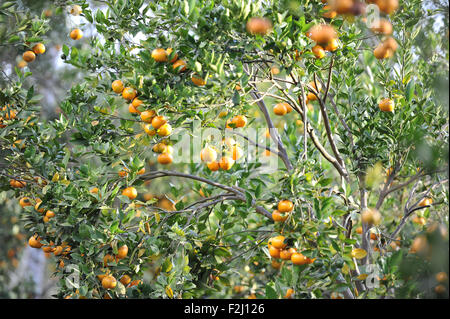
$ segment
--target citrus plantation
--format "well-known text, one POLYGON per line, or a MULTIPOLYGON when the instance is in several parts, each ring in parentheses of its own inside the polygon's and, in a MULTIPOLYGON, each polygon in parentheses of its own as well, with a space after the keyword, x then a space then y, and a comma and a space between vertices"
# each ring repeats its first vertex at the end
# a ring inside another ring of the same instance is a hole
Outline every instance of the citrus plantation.
POLYGON ((448 298, 448 2, 408 0, 273 0, 55 1, 34 9, 17 0, 0 3, 0 49, 9 54, 0 61, 0 237, 5 244, 0 250, 0 297, 33 298, 32 280, 17 289, 10 280, 27 248, 44 255, 56 291, 51 297, 70 299, 164 298, 335 299, 448 298), (56 73, 56 105, 50 117, 43 110, 50 101, 39 88, 43 72, 56 73), (56 62, 37 69, 54 52, 56 62), (69 27, 66 31, 53 19, 64 19, 69 27))

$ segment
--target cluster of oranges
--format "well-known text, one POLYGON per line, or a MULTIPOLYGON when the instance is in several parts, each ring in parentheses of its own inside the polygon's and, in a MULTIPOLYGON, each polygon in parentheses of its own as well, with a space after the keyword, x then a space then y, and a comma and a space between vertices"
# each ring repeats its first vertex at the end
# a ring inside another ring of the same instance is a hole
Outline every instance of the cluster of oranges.
POLYGON ((260 17, 253 17, 248 20, 246 24, 246 31, 253 35, 259 35, 263 36, 270 32, 272 29, 272 25, 271 21, 266 18, 260 17))
POLYGON ((272 215, 272 219, 276 222, 283 222, 287 219, 294 208, 294 206, 292 202, 288 200, 281 200, 278 204, 277 209, 273 211, 272 215))
POLYGON ((228 129, 237 128, 241 128, 246 126, 248 121, 245 115, 237 115, 232 118, 227 120, 226 123, 226 128, 228 129))
POLYGON ((308 38, 315 42, 315 44, 312 49, 314 56, 318 59, 324 58, 326 54, 325 51, 333 52, 336 51, 339 46, 337 33, 334 28, 330 25, 326 24, 319 24, 321 25, 316 25, 310 28, 306 34, 308 38))
POLYGON ((187 67, 187 65, 185 61, 181 59, 178 59, 178 55, 175 51, 174 53, 172 48, 165 49, 161 48, 157 48, 152 51, 151 55, 153 59, 157 62, 169 62, 169 57, 173 57, 170 59, 170 63, 172 63, 172 67, 174 71, 182 72, 186 71, 187 67))
MULTIPOLYGON (((144 130, 149 136, 153 136, 157 135, 163 137, 169 136, 172 132, 172 126, 168 123, 168 119, 162 115, 157 115, 155 111, 150 109, 142 111, 142 112, 138 109, 144 102, 137 97, 137 91, 131 87, 124 87, 122 80, 116 80, 112 82, 112 89, 116 94, 121 94, 124 99, 131 102, 128 108, 129 112, 133 114, 138 114, 144 123, 144 130)), ((173 159, 172 154, 174 150, 163 143, 159 143, 153 147, 153 151, 160 153, 158 156, 158 162, 164 165, 172 163, 173 159)))
POLYGON ((44 54, 46 50, 45 45, 42 43, 38 43, 33 46, 31 50, 28 50, 24 52, 22 56, 22 60, 18 62, 18 66, 19 68, 23 68, 28 65, 28 63, 32 62, 36 59, 36 55, 44 54))
POLYGON ((303 254, 296 249, 292 247, 288 248, 284 236, 277 236, 269 239, 268 244, 268 248, 270 256, 274 259, 272 262, 272 266, 277 269, 279 269, 281 265, 276 259, 280 259, 290 261, 295 265, 299 265, 312 264, 315 260, 315 258, 312 259, 303 255, 303 254))
POLYGON ((216 149, 211 146, 207 146, 201 150, 200 155, 201 160, 206 163, 208 168, 212 171, 216 171, 220 169, 225 170, 229 170, 234 165, 235 161, 239 160, 244 154, 243 150, 237 142, 233 139, 228 137, 222 141, 222 145, 226 147, 226 153, 231 155, 224 155, 218 161, 218 153, 216 149))

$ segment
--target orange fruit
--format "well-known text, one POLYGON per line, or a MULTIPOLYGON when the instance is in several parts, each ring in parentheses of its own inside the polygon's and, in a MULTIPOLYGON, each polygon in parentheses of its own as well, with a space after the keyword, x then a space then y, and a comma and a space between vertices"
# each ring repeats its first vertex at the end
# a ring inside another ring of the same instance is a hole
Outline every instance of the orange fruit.
POLYGON ((120 80, 116 80, 112 82, 112 85, 111 85, 114 92, 119 94, 120 92, 121 94, 124 88, 123 82, 120 80))
POLYGON ((378 225, 381 221, 381 214, 376 209, 372 209, 368 208, 370 209, 365 209, 361 214, 361 218, 362 222, 366 223, 370 225, 378 225))
POLYGON ((131 277, 127 275, 123 275, 120 280, 121 283, 125 286, 127 286, 131 281, 131 277))
POLYGON ((137 175, 143 175, 144 174, 146 170, 145 167, 141 168, 137 173, 137 175))
POLYGON ((63 251, 63 247, 61 246, 57 246, 53 252, 55 256, 56 256, 60 255, 63 251))
POLYGON ((54 217, 55 215, 55 213, 53 211, 49 210, 48 210, 45 215, 45 217, 49 218, 49 219, 54 217))
MULTIPOLYGON (((153 119, 155 118, 156 112, 153 110, 148 110, 141 112, 140 116, 141 120, 147 123, 152 123, 153 119)), ((156 129, 157 129, 157 127, 153 127, 156 129)))
POLYGON ((270 246, 269 249, 269 253, 272 258, 280 258, 280 249, 273 247, 275 246, 270 246))
POLYGON ((122 195, 126 196, 131 200, 135 199, 136 198, 138 194, 136 189, 133 187, 127 187, 122 191, 122 195))
POLYGON ((220 168, 223 170, 227 170, 232 169, 230 168, 234 165, 234 161, 231 157, 227 156, 223 156, 225 157, 222 157, 219 163, 220 168))
POLYGON ((362 229, 363 231, 362 226, 360 226, 356 228, 356 233, 361 234, 362 234, 362 229))
POLYGON ((152 128, 151 124, 147 124, 144 126, 144 130, 149 136, 153 136, 157 134, 156 130, 152 128))
POLYGON ((91 189, 90 190, 89 192, 93 194, 97 194, 99 192, 99 188, 95 187, 91 189))
POLYGON ((391 50, 391 54, 397 50, 398 46, 398 45, 395 39, 391 37, 389 37, 383 41, 382 45, 389 50, 391 50))
POLYGON ((128 169, 125 169, 120 171, 119 170, 118 174, 120 177, 124 177, 128 176, 128 169))
POLYGON ((219 164, 217 161, 213 161, 208 163, 207 162, 207 166, 211 171, 215 171, 219 170, 220 165, 219 164))
POLYGON ((178 70, 178 72, 182 72, 186 70, 186 65, 187 65, 185 61, 180 59, 176 61, 172 64, 173 70, 178 70))
POLYGON ((390 14, 397 10, 399 5, 398 0, 379 0, 375 1, 381 11, 387 14, 390 14))
POLYGON ((157 158, 158 163, 162 164, 163 165, 167 165, 172 163, 173 162, 173 158, 171 154, 167 153, 161 153, 163 154, 159 154, 157 158))
POLYGON ((19 181, 14 179, 11 179, 10 182, 10 186, 14 188, 22 188, 26 186, 27 184, 27 183, 23 181, 19 181))
POLYGON ((445 286, 441 285, 437 285, 434 290, 436 290, 434 291, 438 294, 444 294, 446 290, 445 286))
POLYGON ((353 6, 353 0, 337 0, 330 2, 333 10, 337 12, 339 14, 345 14, 350 13, 351 10, 353 6))
POLYGON ((338 40, 334 38, 329 41, 331 42, 328 42, 324 49, 327 51, 332 52, 336 51, 338 49, 339 43, 338 45, 338 40))
POLYGON ((293 253, 297 253, 296 252, 294 248, 289 248, 291 249, 285 249, 280 251, 280 258, 284 260, 290 260, 293 253))
POLYGON ((381 34, 389 35, 392 34, 393 28, 391 23, 387 20, 383 18, 377 20, 372 24, 371 29, 374 33, 381 34))
POLYGON ((331 25, 326 24, 322 24, 320 25, 316 25, 310 28, 307 33, 307 36, 312 40, 319 44, 324 44, 330 42, 332 38, 337 38, 337 34, 335 30, 331 25))
POLYGON ((122 92, 122 97, 127 100, 132 100, 136 97, 137 93, 136 90, 130 87, 126 87, 122 92))
POLYGON ((151 55, 154 60, 158 62, 167 62, 167 54, 166 50, 165 50, 161 48, 157 48, 152 51, 151 55))
POLYGON ((291 256, 291 260, 294 265, 303 265, 308 263, 308 260, 303 254, 299 253, 293 253, 291 256))
POLYGON ((191 81, 195 84, 193 85, 200 86, 204 86, 206 83, 207 82, 203 79, 195 75, 194 74, 191 78, 191 81))
POLYGON ((292 288, 288 288, 290 289, 287 289, 287 291, 284 297, 284 298, 288 299, 292 297, 291 296, 294 294, 294 290, 292 288))
MULTIPOLYGON (((172 132, 172 128, 170 124, 169 123, 165 123, 157 130, 157 134, 162 137, 170 135, 172 132)), ((153 124, 153 121, 152 122, 153 124)))
POLYGON ((32 205, 29 198, 27 197, 23 197, 25 198, 21 198, 19 202, 20 206, 23 208, 27 206, 31 206, 32 205))
POLYGON ((116 287, 117 283, 116 279, 111 275, 106 275, 102 280, 102 284, 103 288, 108 289, 114 289, 116 287))
POLYGON ((158 129, 163 125, 167 123, 167 118, 164 116, 157 116, 153 118, 151 122, 153 127, 156 129, 158 129))
POLYGON ((373 53, 375 57, 379 60, 388 58, 389 57, 391 52, 381 43, 374 49, 373 53))
POLYGON ((282 213, 289 212, 291 212, 293 210, 294 206, 292 202, 288 200, 281 200, 278 204, 278 211, 282 213))
POLYGON ((234 161, 236 161, 244 155, 244 152, 240 146, 234 145, 232 148, 232 157, 234 161))
POLYGON ((34 207, 36 211, 38 211, 40 213, 44 213, 45 211, 45 209, 43 208, 39 208, 40 204, 41 206, 42 200, 38 198, 37 197, 36 202, 35 207, 34 207))
POLYGON ((421 207, 428 206, 432 204, 432 199, 430 198, 423 198, 419 203, 418 205, 421 207))
POLYGON ((272 219, 276 222, 284 222, 288 217, 288 215, 286 214, 281 214, 278 210, 274 210, 272 214, 272 219))
POLYGON ((265 35, 271 31, 272 27, 272 23, 268 19, 259 17, 253 17, 248 20, 246 24, 246 28, 249 33, 253 35, 257 34, 260 35, 265 35))
POLYGON ((125 259, 123 258, 127 257, 128 252, 128 248, 127 245, 124 245, 120 247, 119 246, 118 251, 117 258, 120 259, 125 259))
POLYGON ((200 157, 202 161, 208 163, 216 161, 217 157, 217 153, 215 149, 210 146, 208 146, 203 149, 202 149, 200 153, 200 157))
POLYGON ((71 8, 70 13, 71 15, 76 16, 80 15, 82 13, 82 9, 81 6, 77 5, 73 5, 71 8))
MULTIPOLYGON (((21 69, 27 66, 28 64, 27 62, 22 59, 23 60, 21 60, 17 63, 17 67, 21 69)), ((2 127, 0 124, 0 128, 2 127)), ((1 122, 1 117, 0 120, 1 122)))
POLYGON ((394 111, 395 105, 394 101, 388 98, 386 98, 379 102, 379 107, 381 111, 386 112, 392 112, 394 111))
POLYGON ((317 59, 322 59, 326 55, 324 50, 322 46, 318 45, 315 45, 312 49, 313 54, 314 54, 317 59))
POLYGON ((247 120, 246 116, 242 115, 237 115, 239 116, 234 117, 232 121, 235 125, 236 128, 243 127, 247 124, 247 120))
POLYGON ((283 249, 288 245, 285 242, 285 237, 283 236, 278 236, 271 238, 269 244, 278 249, 283 249))
POLYGON ((167 150, 167 145, 163 143, 158 143, 153 146, 152 150, 157 153, 162 153, 167 150))
POLYGON ((447 281, 448 280, 448 276, 447 273, 443 272, 438 272, 440 273, 437 273, 435 277, 438 282, 443 283, 447 281))
MULTIPOLYGON (((175 53, 173 58, 169 61, 172 63, 176 62, 178 59, 178 55, 179 54, 175 53)), ((173 51, 173 49, 171 48, 170 48, 166 49, 166 51, 167 56, 168 58, 173 51)))
POLYGON ((134 104, 129 104, 128 111, 133 114, 140 114, 141 112, 134 106, 132 105, 134 104))
POLYGON ((337 12, 333 10, 332 9, 329 5, 325 5, 322 9, 326 11, 323 13, 323 17, 325 18, 332 19, 336 17, 337 16, 337 12))
POLYGON ((82 38, 83 36, 83 32, 79 29, 77 28, 73 30, 70 33, 70 38, 74 40, 78 40, 82 38))
POLYGON ((30 50, 25 52, 24 52, 22 57, 24 61, 29 62, 27 63, 32 62, 35 60, 36 56, 34 52, 30 50))
POLYGON ((38 44, 34 45, 32 49, 35 54, 41 54, 45 53, 46 49, 44 45, 45 44, 40 43, 36 43, 38 44))
POLYGON ((285 105, 285 103, 277 103, 273 109, 274 114, 280 116, 282 116, 286 114, 287 113, 287 109, 285 105))
POLYGON ((378 239, 378 235, 374 233, 370 233, 370 239, 373 240, 377 240, 378 239))
POLYGON ((128 288, 142 284, 142 281, 140 280, 133 280, 128 286, 128 288))
POLYGON ((28 241, 29 246, 33 248, 40 248, 44 245, 40 242, 41 240, 41 238, 35 234, 36 235, 31 236, 28 241))
POLYGON ((143 105, 143 101, 137 98, 134 98, 131 104, 136 108, 140 106, 142 103, 143 105))

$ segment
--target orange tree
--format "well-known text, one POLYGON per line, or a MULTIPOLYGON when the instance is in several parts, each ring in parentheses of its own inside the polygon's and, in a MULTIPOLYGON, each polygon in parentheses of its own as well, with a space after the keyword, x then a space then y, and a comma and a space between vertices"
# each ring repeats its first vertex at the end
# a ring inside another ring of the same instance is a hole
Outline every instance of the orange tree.
MULTIPOLYGON (((63 113, 54 121, 39 120, 32 86, 24 91, 20 81, 31 74, 17 71, 18 82, 2 90, 1 146, 5 155, 0 164, 2 187, 19 199, 27 198, 31 204, 22 210, 30 246, 54 255, 60 285, 57 297, 74 298, 166 297, 335 298, 426 297, 448 296, 448 216, 446 209, 448 202, 448 101, 435 83, 448 80, 448 45, 430 22, 429 14, 445 15, 437 2, 427 9, 418 1, 252 1, 114 1, 101 1, 94 10, 85 0, 71 3, 67 13, 82 17, 64 41, 62 60, 88 75, 73 85, 60 107, 63 113)), ((31 46, 23 41, 24 52, 31 46)))

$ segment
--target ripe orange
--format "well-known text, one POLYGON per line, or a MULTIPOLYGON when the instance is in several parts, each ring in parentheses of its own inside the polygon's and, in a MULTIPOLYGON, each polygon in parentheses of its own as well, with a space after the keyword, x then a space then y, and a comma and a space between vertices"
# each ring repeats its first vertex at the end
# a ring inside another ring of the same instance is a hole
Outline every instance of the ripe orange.
POLYGON ((234 123, 236 128, 243 127, 247 124, 247 118, 243 115, 239 115, 233 118, 233 123, 234 123))
MULTIPOLYGON (((157 130, 157 134, 162 137, 170 135, 172 132, 172 128, 170 124, 169 123, 165 123, 157 130)), ((153 121, 152 122, 153 124, 153 121)))
POLYGON ((294 290, 292 288, 288 288, 290 289, 287 289, 287 291, 284 297, 284 298, 288 299, 292 297, 291 296, 294 294, 294 290))
POLYGON ((278 204, 278 211, 282 213, 289 212, 291 212, 293 210, 294 206, 292 202, 288 200, 281 200, 278 204))
POLYGON ((167 62, 167 54, 166 50, 165 50, 161 48, 157 48, 152 51, 151 55, 154 60, 158 62, 167 62))
POLYGON ((437 285, 434 290, 436 290, 434 291, 438 294, 444 294, 446 290, 446 287, 442 285, 437 285))
POLYGON ((246 24, 246 28, 249 33, 253 35, 257 34, 260 35, 265 35, 271 31, 272 27, 272 23, 268 19, 259 17, 253 17, 248 20, 246 24))
POLYGON ((215 171, 219 170, 220 165, 219 164, 217 161, 213 161, 208 163, 207 162, 207 166, 211 171, 215 171))
POLYGON ((391 51, 390 55, 397 50, 398 46, 398 45, 395 39, 391 37, 389 37, 383 41, 382 45, 386 48, 391 51))
POLYGON ((173 162, 173 158, 171 154, 167 153, 161 153, 163 154, 159 154, 157 158, 158 163, 162 164, 163 165, 167 165, 172 163, 173 162))
POLYGON ((99 188, 95 187, 91 189, 90 190, 89 192, 93 194, 97 194, 99 192, 99 188))
POLYGON ((208 146, 203 149, 202 149, 200 153, 200 157, 202 161, 208 163, 216 161, 217 157, 217 153, 215 149, 213 147, 209 146, 208 146))
POLYGON ((381 43, 374 49, 373 53, 375 57, 379 60, 388 58, 389 57, 390 57, 391 52, 381 43))
POLYGON ((22 188, 26 186, 27 184, 26 182, 13 179, 11 179, 10 182, 10 186, 14 188, 22 188))
POLYGON ((83 36, 83 32, 79 29, 77 28, 73 30, 70 33, 70 38, 74 40, 78 40, 82 38, 83 36))
POLYGON ((24 52, 22 57, 24 61, 29 62, 27 63, 32 62, 35 60, 36 56, 34 52, 30 50, 25 52, 24 52))
POLYGON ((325 51, 322 46, 318 45, 315 45, 312 49, 313 54, 314 54, 317 59, 321 59, 326 56, 325 51))
POLYGON ((370 239, 373 240, 377 240, 378 239, 378 235, 374 233, 370 233, 370 239))
POLYGON ((328 42, 324 49, 327 51, 332 52, 336 51, 339 47, 338 40, 334 38, 329 41, 331 42, 328 42))
POLYGON ((232 169, 230 168, 234 165, 234 161, 231 157, 227 156, 223 156, 225 157, 222 157, 219 163, 220 168, 223 170, 227 170, 232 169))
POLYGON ((332 7, 332 9, 336 11, 339 14, 345 14, 350 13, 351 10, 353 6, 353 0, 336 0, 332 2, 331 1, 332 7))
POLYGON ((141 168, 137 173, 137 175, 143 175, 144 174, 146 170, 145 167, 141 168))
POLYGON ((356 233, 358 234, 362 234, 362 229, 363 231, 362 226, 360 226, 356 228, 356 233))
POLYGON ((55 215, 55 213, 53 211, 49 210, 48 210, 45 215, 45 217, 47 217, 49 219, 54 217, 55 215))
POLYGON ((167 145, 163 143, 158 143, 154 145, 152 149, 154 153, 155 152, 158 153, 162 153, 166 151, 167 147, 167 145))
POLYGON ((282 116, 286 114, 287 113, 287 109, 285 105, 285 103, 277 103, 273 109, 274 114, 280 116, 282 116))
POLYGON ((278 210, 274 210, 272 214, 272 219, 276 222, 284 222, 288 217, 288 215, 286 214, 281 214, 278 210))
POLYGON ((280 235, 281 236, 278 236, 274 237, 269 240, 269 244, 278 249, 284 249, 287 245, 287 243, 285 243, 285 237, 280 235))
POLYGON ((232 148, 232 157, 234 161, 236 161, 244 155, 244 150, 243 152, 242 148, 237 145, 234 145, 232 148))
POLYGON ((294 265, 303 265, 308 263, 308 261, 306 257, 303 254, 299 253, 293 253, 291 256, 291 260, 294 265))
POLYGON ((280 249, 273 247, 275 246, 270 246, 269 249, 269 253, 272 258, 280 258, 280 249))
POLYGON ((438 282, 443 283, 447 281, 448 280, 448 276, 447 273, 443 272, 438 272, 440 273, 437 273, 435 277, 438 282))
POLYGON ((151 122, 153 127, 156 129, 158 129, 163 125, 167 123, 167 118, 164 116, 157 116, 153 118, 151 122))
POLYGON ((111 275, 108 275, 103 278, 102 283, 103 288, 108 289, 114 289, 116 287, 117 283, 116 279, 111 275))
POLYGON ((393 28, 391 23, 387 20, 383 18, 381 19, 379 19, 372 24, 371 29, 374 33, 389 35, 392 34, 393 28))
POLYGON ((119 170, 118 174, 120 177, 124 177, 128 176, 128 169, 125 169, 120 171, 119 170))
MULTIPOLYGON (((173 57, 170 61, 172 63, 176 62, 178 59, 178 55, 176 52, 173 57)), ((166 48, 166 53, 169 58, 170 54, 174 51, 173 50, 172 48, 168 48, 167 50, 166 48)))
POLYGON ((176 61, 172 64, 173 70, 178 70, 178 72, 182 72, 186 70, 186 65, 187 65, 185 61, 180 59, 176 61))
POLYGON ((323 13, 323 17, 325 18, 332 19, 336 17, 337 16, 337 12, 333 10, 332 9, 329 5, 325 5, 322 9, 326 11, 323 13))
POLYGON ((394 101, 388 98, 386 98, 379 102, 379 107, 381 111, 386 112, 392 112, 394 111, 395 105, 394 101))
POLYGON ((428 206, 432 204, 432 199, 430 198, 423 198, 419 203, 418 205, 421 207, 426 206, 428 206))
POLYGON ((206 83, 207 82, 203 79, 195 75, 194 74, 191 78, 191 81, 195 84, 193 85, 200 86, 204 86, 206 83))
POLYGON ((128 249, 127 245, 124 245, 120 247, 119 246, 118 251, 117 258, 120 259, 122 259, 126 257, 128 253, 128 249))
POLYGON ((119 94, 120 92, 121 94, 124 88, 123 82, 120 80, 116 80, 112 82, 112 88, 114 92, 119 94))
POLYGON ((132 105, 134 104, 129 104, 129 105, 128 109, 130 113, 135 114, 141 114, 141 112, 134 106, 132 105))
POLYGON ((57 246, 54 251, 55 252, 53 252, 55 256, 57 256, 61 254, 63 250, 63 247, 61 246, 57 246))
POLYGON ((381 11, 387 14, 389 14, 393 13, 397 9, 399 5, 398 0, 381 0, 383 1, 377 0, 376 3, 381 11))
POLYGON ((375 209, 365 209, 361 214, 361 218, 362 222, 366 223, 370 225, 378 225, 381 221, 381 214, 375 209))
MULTIPOLYGON (((140 116, 141 120, 147 123, 152 123, 153 119, 155 118, 156 112, 153 110, 148 110, 141 112, 140 116)), ((156 129, 159 127, 153 127, 156 129)))
POLYGON ((156 135, 156 130, 152 128, 151 124, 147 124, 144 126, 144 130, 149 136, 153 136, 156 135))
POLYGON ((40 248, 44 245, 40 242, 41 240, 41 238, 35 234, 36 235, 31 236, 28 241, 29 246, 33 248, 40 248))
POLYGON ((121 283, 125 286, 127 286, 131 281, 131 277, 125 274, 125 275, 122 276, 120 280, 121 283))
POLYGON ((136 90, 130 87, 126 87, 122 92, 122 97, 127 100, 132 100, 136 97, 137 93, 136 90))
POLYGON ((337 38, 337 34, 335 30, 331 25, 326 24, 322 24, 320 25, 316 25, 310 28, 307 33, 307 36, 312 40, 319 44, 324 44, 330 42, 332 38, 337 38))
POLYGON ((126 196, 131 200, 135 199, 136 198, 138 194, 136 189, 133 187, 127 187, 122 191, 122 195, 126 196))
POLYGON ((143 102, 143 101, 137 98, 134 98, 132 102, 132 105, 136 108, 140 106, 143 102))
POLYGON ((23 208, 27 206, 31 206, 32 205, 29 198, 27 197, 23 197, 25 198, 21 198, 19 202, 20 206, 23 208))
POLYGON ((46 49, 44 44, 40 43, 36 43, 38 44, 34 45, 32 49, 35 54, 41 54, 45 53, 46 49))
MULTIPOLYGON (((28 64, 27 62, 22 59, 23 60, 21 60, 17 63, 17 67, 21 69, 27 66, 28 64)), ((0 124, 0 128, 2 127, 0 124)), ((1 117, 0 120, 1 122, 1 117)))
POLYGON ((291 249, 287 249, 281 250, 280 254, 280 258, 284 260, 290 260, 292 255, 292 254, 296 253, 296 250, 293 248, 289 248, 291 249))
POLYGON ((143 282, 140 280, 133 280, 128 286, 128 288, 139 285, 143 282))

